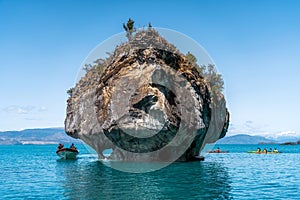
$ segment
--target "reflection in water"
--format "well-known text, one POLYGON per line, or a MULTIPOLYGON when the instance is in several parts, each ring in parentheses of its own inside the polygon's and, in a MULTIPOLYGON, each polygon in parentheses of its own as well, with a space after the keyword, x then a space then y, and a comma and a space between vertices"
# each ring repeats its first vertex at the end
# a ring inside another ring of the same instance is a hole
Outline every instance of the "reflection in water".
POLYGON ((62 178, 61 182, 64 189, 64 197, 72 199, 176 199, 198 199, 202 198, 209 199, 230 199, 230 178, 229 180, 227 169, 219 163, 213 162, 201 162, 175 163, 167 167, 160 170, 148 173, 138 174, 126 173, 118 171, 108 167, 97 161, 78 161, 72 162, 57 163, 57 173, 61 173, 62 178))

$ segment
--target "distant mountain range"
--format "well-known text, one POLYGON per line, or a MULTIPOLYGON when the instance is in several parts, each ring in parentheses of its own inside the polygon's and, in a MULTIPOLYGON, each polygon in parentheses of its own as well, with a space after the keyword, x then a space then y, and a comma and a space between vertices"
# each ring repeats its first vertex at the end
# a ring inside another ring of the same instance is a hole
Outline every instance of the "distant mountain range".
MULTIPOLYGON (((42 129, 27 129, 20 131, 10 131, 0 132, 0 145, 26 144, 55 144, 62 143, 66 144, 75 143, 82 143, 82 140, 75 139, 69 136, 65 133, 64 128, 44 128, 42 129)), ((253 136, 245 134, 240 134, 232 136, 227 136, 219 140, 218 140, 217 144, 248 144, 271 143, 286 143, 290 142, 294 143, 300 140, 300 136, 294 136, 288 135, 290 136, 271 137, 253 136)))
POLYGON ((269 137, 257 136, 253 136, 245 134, 239 134, 237 135, 231 136, 227 136, 217 141, 217 144, 251 144, 270 143, 279 143, 277 144, 287 143, 292 142, 290 143, 295 143, 300 140, 300 137, 295 136, 293 137, 273 137, 275 138, 269 137))
POLYGON ((72 138, 66 134, 63 128, 45 128, 43 129, 27 129, 20 131, 10 131, 0 132, 0 145, 24 144, 55 144, 62 143, 66 144, 73 143, 81 143, 81 140, 79 140, 72 138))

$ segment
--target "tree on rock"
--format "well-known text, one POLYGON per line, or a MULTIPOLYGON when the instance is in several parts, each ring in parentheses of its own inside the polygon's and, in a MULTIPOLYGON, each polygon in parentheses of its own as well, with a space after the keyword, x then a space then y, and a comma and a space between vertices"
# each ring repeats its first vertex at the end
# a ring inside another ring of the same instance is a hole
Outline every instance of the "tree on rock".
POLYGON ((221 74, 218 73, 214 64, 203 65, 199 66, 197 63, 197 59, 192 53, 188 52, 186 55, 187 60, 189 61, 192 66, 196 68, 199 73, 204 76, 206 80, 210 86, 211 89, 213 94, 217 94, 222 92, 224 88, 224 82, 221 74))
POLYGON ((219 74, 216 70, 215 65, 211 64, 209 64, 206 68, 204 76, 205 76, 210 85, 211 89, 213 93, 221 93, 224 88, 224 82, 221 74, 219 74))
POLYGON ((196 64, 197 63, 197 59, 192 53, 188 52, 186 55, 186 57, 191 64, 196 64))
POLYGON ((131 40, 133 32, 135 31, 134 25, 134 21, 130 18, 129 19, 127 22, 127 24, 123 23, 123 27, 126 32, 126 35, 129 41, 131 40))

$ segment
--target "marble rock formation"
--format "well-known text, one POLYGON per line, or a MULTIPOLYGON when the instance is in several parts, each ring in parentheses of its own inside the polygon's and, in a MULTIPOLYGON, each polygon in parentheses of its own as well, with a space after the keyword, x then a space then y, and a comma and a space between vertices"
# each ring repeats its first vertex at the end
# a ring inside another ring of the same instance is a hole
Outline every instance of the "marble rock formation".
POLYGON ((225 136, 229 122, 229 114, 226 108, 226 103, 223 95, 219 92, 212 93, 208 83, 198 69, 191 64, 188 59, 154 30, 150 29, 135 34, 128 42, 116 47, 115 51, 106 59, 99 59, 87 72, 70 92, 70 96, 67 102, 67 112, 65 122, 65 130, 67 134, 75 138, 79 138, 96 150, 100 158, 104 158, 103 150, 112 148, 113 152, 109 158, 114 160, 143 161, 186 161, 193 160, 206 143, 212 143, 225 136))

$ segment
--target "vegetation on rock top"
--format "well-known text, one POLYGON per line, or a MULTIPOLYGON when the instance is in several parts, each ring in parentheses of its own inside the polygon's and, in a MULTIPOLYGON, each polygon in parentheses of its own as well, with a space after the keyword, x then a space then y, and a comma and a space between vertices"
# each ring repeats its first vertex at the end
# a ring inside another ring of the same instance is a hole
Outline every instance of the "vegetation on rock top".
MULTIPOLYGON (((108 56, 107 58, 100 58, 95 60, 93 64, 86 64, 83 68, 86 72, 85 76, 81 78, 79 82, 77 83, 83 91, 93 87, 98 84, 101 78, 104 73, 111 65, 115 60, 120 58, 120 56, 125 56, 138 49, 154 48, 163 50, 175 53, 186 58, 189 62, 191 67, 196 69, 202 77, 204 77, 210 88, 213 95, 221 95, 224 87, 224 82, 222 78, 222 75, 217 72, 215 65, 211 64, 207 65, 198 65, 198 60, 193 54, 189 52, 185 55, 179 52, 175 46, 166 40, 154 29, 150 23, 146 30, 142 29, 137 31, 137 30, 134 26, 134 21, 130 18, 127 23, 123 25, 128 41, 117 46, 112 54, 107 52, 108 56)), ((71 96, 76 95, 79 91, 75 88, 71 88, 66 92, 71 96)))

